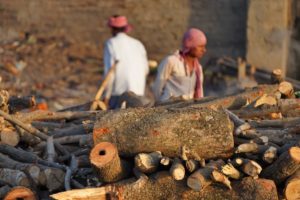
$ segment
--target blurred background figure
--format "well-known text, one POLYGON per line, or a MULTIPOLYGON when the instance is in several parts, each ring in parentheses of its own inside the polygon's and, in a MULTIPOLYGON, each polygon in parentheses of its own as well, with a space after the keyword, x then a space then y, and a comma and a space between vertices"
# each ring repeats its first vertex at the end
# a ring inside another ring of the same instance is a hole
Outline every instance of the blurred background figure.
POLYGON ((168 56, 163 60, 158 69, 158 73, 153 88, 155 97, 157 101, 163 101, 167 100, 172 97, 181 97, 184 99, 202 98, 204 94, 203 91, 203 76, 202 67, 197 59, 201 59, 206 52, 206 48, 207 40, 205 34, 200 30, 195 28, 191 28, 184 34, 182 43, 182 47, 180 51, 176 51, 173 55, 168 56))
POLYGON ((117 107, 119 101, 120 95, 126 92, 130 91, 134 93, 139 96, 143 96, 145 94, 146 78, 149 71, 147 55, 144 45, 138 40, 127 35, 131 28, 126 17, 124 16, 115 15, 109 18, 108 25, 111 29, 112 37, 106 41, 104 51, 104 74, 105 76, 117 60, 118 62, 115 72, 110 80, 105 93, 104 102, 112 109, 117 107))

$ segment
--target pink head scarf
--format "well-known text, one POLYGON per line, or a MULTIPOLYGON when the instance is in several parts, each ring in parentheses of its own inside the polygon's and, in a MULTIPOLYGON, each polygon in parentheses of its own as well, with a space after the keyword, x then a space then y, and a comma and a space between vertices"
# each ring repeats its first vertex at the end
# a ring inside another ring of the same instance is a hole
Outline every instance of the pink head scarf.
POLYGON ((107 23, 109 27, 115 28, 119 28, 126 27, 125 32, 127 32, 131 31, 132 27, 132 26, 128 24, 128 21, 126 17, 124 16, 113 16, 109 18, 108 23, 107 23))
MULTIPOLYGON (((182 49, 181 53, 184 60, 186 55, 191 49, 200 45, 206 45, 207 41, 205 34, 200 30, 195 28, 192 28, 185 32, 185 33, 183 37, 182 45, 182 49)), ((195 58, 194 61, 194 68, 196 75, 196 85, 194 94, 194 98, 201 98, 205 95, 203 94, 202 75, 202 67, 199 62, 197 58, 195 58)))

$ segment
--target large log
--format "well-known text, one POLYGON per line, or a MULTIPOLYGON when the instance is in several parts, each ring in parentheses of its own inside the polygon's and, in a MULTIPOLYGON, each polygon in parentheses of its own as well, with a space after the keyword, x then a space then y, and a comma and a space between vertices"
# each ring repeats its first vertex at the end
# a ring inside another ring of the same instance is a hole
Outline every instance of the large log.
POLYGON ((280 184, 282 182, 291 175, 297 171, 300 167, 300 148, 298 147, 291 147, 289 150, 282 154, 280 156, 273 164, 263 170, 261 174, 263 178, 264 177, 274 180, 276 184, 280 184))
POLYGON ((127 181, 126 183, 122 182, 104 187, 74 190, 51 195, 52 198, 56 200, 68 200, 101 199, 105 200, 112 199, 117 199, 128 200, 137 199, 150 200, 157 199, 180 200, 210 199, 219 200, 227 199, 244 200, 278 200, 278 197, 275 184, 272 180, 260 179, 255 180, 251 178, 245 178, 240 181, 236 181, 232 183, 232 191, 225 187, 221 187, 218 185, 210 185, 200 192, 193 191, 186 186, 186 179, 179 181, 175 181, 171 176, 164 172, 160 172, 141 185, 139 185, 132 179, 127 181))
POLYGON ((100 113, 93 132, 93 136, 94 144, 105 141, 115 144, 121 156, 133 156, 139 152, 150 153, 156 151, 160 151, 163 155, 173 157, 180 157, 182 147, 186 146, 189 151, 188 158, 204 158, 229 157, 232 153, 234 144, 233 137, 233 125, 226 113, 222 110, 215 111, 211 109, 203 108, 188 108, 174 109, 152 108, 128 109, 116 111, 112 111, 105 113, 100 113))

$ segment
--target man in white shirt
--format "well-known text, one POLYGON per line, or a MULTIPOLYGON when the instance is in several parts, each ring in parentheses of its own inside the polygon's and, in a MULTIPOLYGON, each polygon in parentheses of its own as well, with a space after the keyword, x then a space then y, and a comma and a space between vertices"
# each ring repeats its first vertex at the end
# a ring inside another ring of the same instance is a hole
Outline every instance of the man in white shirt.
POLYGON ((161 63, 158 68, 158 71, 156 79, 154 83, 153 90, 157 102, 158 101, 165 101, 173 97, 180 97, 184 99, 202 98, 204 94, 203 93, 203 76, 202 67, 197 59, 201 59, 206 52, 206 46, 207 40, 205 35, 200 29, 192 28, 187 30, 183 37, 182 45, 182 49, 179 51, 177 51, 172 55, 167 56, 161 63))
POLYGON ((108 25, 111 29, 113 37, 107 40, 105 44, 104 53, 104 64, 105 68, 104 70, 105 76, 113 64, 118 60, 115 72, 110 81, 107 87, 105 95, 104 102, 109 105, 110 108, 117 108, 118 100, 121 94, 128 91, 134 92, 136 95, 143 96, 145 92, 146 80, 147 75, 149 71, 147 55, 144 45, 140 41, 129 36, 126 33, 130 31, 131 27, 128 23, 125 16, 113 16, 108 20, 108 25))

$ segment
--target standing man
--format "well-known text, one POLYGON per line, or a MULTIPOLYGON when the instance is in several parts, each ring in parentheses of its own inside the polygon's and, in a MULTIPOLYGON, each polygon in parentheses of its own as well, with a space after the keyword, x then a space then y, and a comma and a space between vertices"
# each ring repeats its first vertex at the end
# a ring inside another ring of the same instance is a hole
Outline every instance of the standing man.
POLYGON ((143 96, 145 92, 146 81, 146 77, 149 71, 147 55, 144 45, 140 41, 129 36, 126 34, 131 30, 131 26, 128 23, 126 16, 120 16, 116 15, 109 18, 108 25, 111 29, 112 37, 106 41, 104 51, 104 65, 105 67, 104 72, 106 76, 111 66, 117 61, 118 61, 114 75, 111 78, 106 90, 104 102, 112 109, 117 107, 120 95, 125 92, 130 91, 135 93, 136 95, 143 96))
POLYGON ((207 40, 205 35, 202 31, 195 28, 191 28, 184 34, 182 44, 182 49, 176 52, 172 55, 168 56, 163 60, 159 66, 157 76, 153 88, 155 97, 157 101, 163 101, 167 100, 172 97, 181 97, 184 99, 203 98, 203 76, 202 67, 197 59, 201 59, 206 52, 206 46, 207 40))

